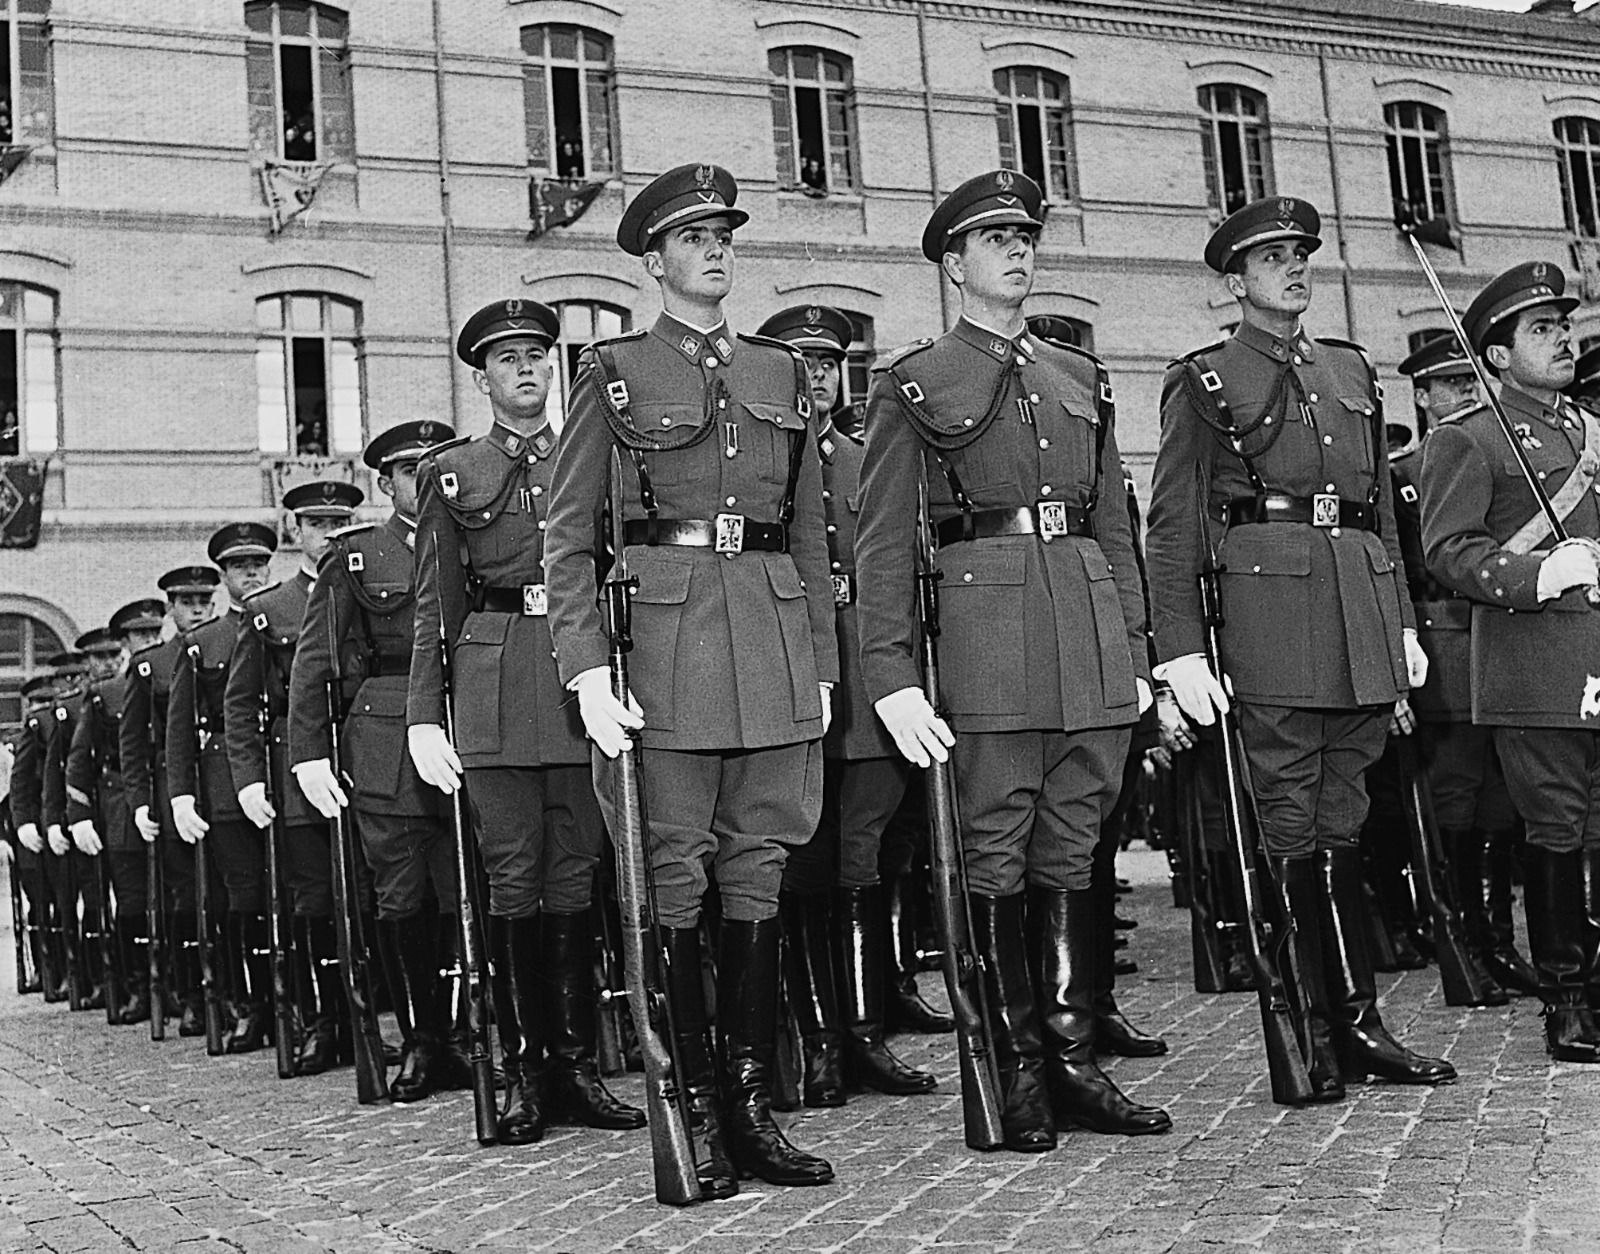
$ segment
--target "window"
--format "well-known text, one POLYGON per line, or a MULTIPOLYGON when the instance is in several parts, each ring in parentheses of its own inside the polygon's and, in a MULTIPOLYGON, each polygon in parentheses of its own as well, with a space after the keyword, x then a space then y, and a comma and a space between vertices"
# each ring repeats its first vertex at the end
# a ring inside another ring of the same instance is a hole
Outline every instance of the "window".
POLYGON ((353 113, 347 49, 348 20, 343 11, 299 0, 257 0, 244 6, 247 29, 246 62, 252 156, 258 159, 310 162, 350 161, 354 160, 353 113))
POLYGON ((313 456, 358 454, 365 447, 359 330, 360 306, 334 296, 315 293, 290 293, 257 300, 257 340, 258 420, 260 448, 267 453, 313 456))
POLYGON ((52 629, 42 622, 29 616, 16 613, 0 613, 0 732, 21 726, 26 705, 21 696, 21 687, 33 674, 44 667, 48 658, 65 650, 66 645, 52 629))
POLYGON ((59 443, 60 420, 58 381, 58 345, 56 329, 56 294, 44 289, 0 282, 0 456, 41 455, 55 451, 59 443))
POLYGON ((774 80, 771 89, 778 187, 798 191, 818 197, 857 190, 859 177, 855 165, 853 70, 849 57, 813 48, 773 49, 769 54, 769 68, 774 80))
POLYGON ((550 25, 524 28, 520 34, 524 59, 524 97, 529 166, 533 171, 563 179, 601 178, 615 174, 614 121, 611 41, 605 35, 577 26, 550 25))
POLYGON ((1579 117, 1568 117, 1555 120, 1553 127, 1557 145, 1562 196, 1568 230, 1575 235, 1591 238, 1600 237, 1600 121, 1579 117))
POLYGON ((569 403, 571 382, 575 378, 578 358, 583 349, 593 342, 618 337, 631 329, 631 316, 626 309, 601 302, 575 301, 558 304, 556 308, 560 318, 560 335, 553 355, 554 375, 548 412, 559 429, 569 403))
POLYGON ((841 404, 864 402, 870 389, 870 370, 875 357, 873 320, 868 316, 841 310, 849 320, 852 333, 851 342, 848 346, 844 372, 841 382, 841 404))
POLYGON ((0 0, 0 23, 4 29, 0 44, 0 143, 48 143, 53 139, 54 131, 51 49, 48 34, 49 0, 0 0))
POLYGON ((1272 194, 1272 174, 1266 97, 1250 88, 1231 84, 1212 84, 1199 88, 1204 165, 1209 205, 1223 215, 1231 214, 1246 204, 1272 194))
POLYGON ((1043 69, 1015 67, 994 71, 993 82, 998 98, 996 104, 1001 167, 1022 171, 1042 187, 1049 202, 1063 202, 1073 198, 1074 158, 1071 141, 1069 85, 1064 77, 1043 69))
POLYGON ((1401 102, 1385 106, 1388 160, 1394 216, 1397 224, 1403 226, 1449 215, 1447 184, 1447 138, 1444 112, 1427 105, 1415 102, 1401 102))

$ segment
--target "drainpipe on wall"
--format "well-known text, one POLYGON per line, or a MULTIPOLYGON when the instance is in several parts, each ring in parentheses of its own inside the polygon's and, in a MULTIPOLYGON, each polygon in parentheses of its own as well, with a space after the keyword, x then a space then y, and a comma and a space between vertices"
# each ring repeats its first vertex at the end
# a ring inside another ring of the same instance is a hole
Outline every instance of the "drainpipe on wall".
MULTIPOLYGON (((927 142, 928 163, 932 204, 936 207, 940 198, 940 187, 935 146, 934 102, 929 67, 929 58, 927 45, 925 2, 919 0, 916 7, 916 19, 923 98, 923 108, 927 142)), ((937 279, 939 295, 942 329, 951 327, 949 285, 939 265, 937 279)))
MULTIPOLYGON (((454 236, 447 137, 443 47, 442 42, 442 0, 432 0, 432 22, 436 107, 436 124, 442 231, 443 290, 445 319, 445 342, 452 345, 456 327, 454 279, 454 236)), ((457 359, 452 348, 447 354, 450 374, 450 408, 451 424, 460 432, 461 426, 458 410, 457 359)))
POLYGON ((1326 141, 1330 166, 1335 232, 1341 267, 1341 276, 1346 323, 1346 338, 1359 343, 1343 206, 1342 187, 1337 147, 1331 107, 1331 96, 1326 53, 1319 49, 1318 58, 1326 141))

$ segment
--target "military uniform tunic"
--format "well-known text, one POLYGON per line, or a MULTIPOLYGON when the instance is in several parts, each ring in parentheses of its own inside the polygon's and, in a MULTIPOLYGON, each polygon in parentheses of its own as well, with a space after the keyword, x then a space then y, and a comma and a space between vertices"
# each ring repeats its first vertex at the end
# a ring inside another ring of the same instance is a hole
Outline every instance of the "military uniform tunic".
POLYGON ((289 677, 313 579, 301 568, 291 578, 248 596, 243 604, 239 636, 229 666, 224 695, 224 722, 229 764, 236 791, 270 780, 269 798, 277 811, 282 843, 279 852, 280 873, 296 916, 329 917, 333 914, 332 873, 328 822, 304 796, 288 769, 289 677), (265 698, 265 735, 261 716, 265 698))
POLYGON ((1196 580, 1205 559, 1199 517, 1206 514, 1222 570, 1222 664, 1236 696, 1264 834, 1271 852, 1284 855, 1353 840, 1368 810, 1361 777, 1382 751, 1393 703, 1408 690, 1402 629, 1415 621, 1403 581, 1375 376, 1363 353, 1353 345, 1296 334, 1283 339, 1245 320, 1230 340, 1172 365, 1164 385, 1161 440, 1154 474, 1147 554, 1157 655, 1164 662, 1203 651, 1204 629, 1196 580), (1342 513, 1325 526, 1308 521, 1227 521, 1229 502, 1255 497, 1258 490, 1306 501, 1321 497, 1367 511, 1369 529, 1349 524, 1342 513), (1214 429, 1219 423, 1245 433, 1238 447, 1214 429))
MULTIPOLYGON (((46 863, 54 877, 58 901, 67 903, 69 929, 79 928, 73 902, 81 899, 83 912, 82 931, 93 932, 99 931, 102 905, 98 888, 97 866, 93 859, 79 851, 70 841, 67 818, 68 796, 66 772, 67 754, 87 703, 87 690, 86 686, 55 705, 48 715, 54 726, 45 743, 40 802, 43 834, 51 827, 60 828, 69 839, 66 855, 54 856, 46 863)), ((90 982, 99 982, 99 973, 97 969, 89 975, 90 982)))
MULTIPOLYGON (((702 332, 663 313, 650 330, 585 350, 556 467, 547 554, 553 632, 563 684, 608 661, 608 645, 597 598, 595 562, 617 424, 630 442, 682 446, 638 451, 658 520, 717 522, 718 529, 779 524, 785 498, 793 500, 786 551, 717 552, 710 548, 641 544, 649 516, 636 462, 624 452, 621 491, 629 572, 640 580, 633 606, 632 692, 644 712, 644 764, 658 901, 667 926, 692 926, 706 885, 705 862, 714 857, 726 918, 753 922, 773 916, 786 847, 811 837, 821 803, 821 683, 839 680, 835 615, 817 452, 807 429, 809 390, 798 354, 778 342, 733 334, 723 325, 702 332)), ((601 766, 596 776, 607 808, 610 773, 601 766)))
POLYGON ((120 763, 119 721, 130 680, 125 674, 90 684, 85 708, 76 725, 66 759, 65 779, 67 794, 66 819, 68 826, 84 820, 95 822, 115 890, 119 917, 142 916, 146 908, 146 871, 144 844, 134 826, 120 763))
MULTIPOLYGON (((171 678, 166 727, 166 767, 169 797, 196 796, 198 812, 211 826, 206 838, 213 864, 222 877, 231 911, 242 914, 265 914, 268 908, 264 838, 239 808, 224 735, 224 695, 230 663, 239 634, 240 613, 231 606, 221 614, 180 637, 181 645, 171 678)), ((250 711, 250 728, 255 728, 255 710, 250 711)))
POLYGON ((399 514, 393 514, 382 524, 345 528, 333 536, 309 597, 291 671, 289 701, 289 757, 292 765, 331 757, 326 687, 334 679, 337 660, 344 716, 341 765, 351 781, 350 798, 363 848, 375 876, 379 917, 394 920, 419 912, 430 875, 438 905, 453 910, 456 899, 454 849, 442 817, 443 795, 419 779, 407 751, 405 719, 415 619, 414 530, 399 514))
POLYGON ((558 680, 549 626, 545 544, 556 439, 547 426, 527 436, 497 422, 485 436, 442 444, 420 460, 414 629, 406 723, 444 725, 440 624, 442 619, 453 662, 456 747, 468 772, 468 794, 478 818, 478 837, 490 885, 490 912, 503 917, 526 917, 541 907, 568 915, 588 906, 604 833, 587 774, 588 753, 575 703, 558 680))
MULTIPOLYGON (((1483 406, 1437 428, 1425 447, 1422 481, 1423 541, 1429 569, 1440 581, 1472 600, 1471 690, 1473 722, 1492 727, 1514 806, 1527 822, 1529 842, 1559 852, 1600 843, 1600 811, 1591 811, 1591 798, 1600 786, 1600 678, 1600 621, 1578 588, 1542 604, 1537 594, 1538 570, 1551 545, 1547 534, 1531 545, 1511 541, 1539 510, 1491 411, 1483 406)), ((1552 408, 1507 383, 1500 397, 1547 495, 1557 498, 1587 445, 1600 443, 1600 421, 1563 398, 1552 408)), ((1571 537, 1600 538, 1600 503, 1592 487, 1584 490, 1564 522, 1571 537)))
POLYGON ((150 818, 159 824, 163 882, 167 893, 166 908, 190 914, 194 907, 194 856, 177 835, 172 818, 166 768, 166 733, 168 706, 174 670, 183 651, 183 640, 174 636, 132 655, 126 691, 119 719, 119 753, 125 794, 130 812, 142 805, 150 806, 150 818))
POLYGON ((1131 727, 1138 717, 1137 677, 1148 677, 1143 596, 1133 550, 1108 382, 1094 357, 1025 335, 1008 338, 963 318, 948 334, 881 362, 870 394, 856 546, 862 663, 869 700, 920 685, 914 561, 918 481, 926 479, 933 519, 947 528, 938 551, 941 691, 945 715, 956 734, 955 761, 972 888, 990 896, 1018 893, 1024 880, 1055 889, 1087 888, 1093 843, 1119 788, 1131 727), (1058 504, 1082 522, 1057 534, 1002 534, 960 539, 963 499, 973 512, 1030 509, 1047 522, 1058 504))

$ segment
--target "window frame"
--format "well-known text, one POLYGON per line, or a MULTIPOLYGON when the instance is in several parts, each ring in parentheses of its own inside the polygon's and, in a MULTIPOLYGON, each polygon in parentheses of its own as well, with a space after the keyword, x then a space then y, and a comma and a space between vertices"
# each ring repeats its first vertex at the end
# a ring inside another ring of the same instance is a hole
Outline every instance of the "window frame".
POLYGON ((50 23, 50 0, 0 0, 0 22, 5 23, 10 75, 5 86, 9 107, 6 123, 10 134, 0 133, 0 144, 52 145, 55 139, 54 60, 50 23), (36 70, 25 70, 23 26, 34 28, 30 46, 36 47, 41 64, 36 70), (32 124, 18 124, 25 115, 23 100, 36 92, 40 110, 28 110, 27 115, 43 112, 44 124, 36 129, 32 124), (31 91, 24 80, 29 76, 39 79, 31 91))
POLYGON ((549 22, 528 24, 519 29, 524 99, 524 125, 529 175, 547 178, 589 182, 607 182, 620 178, 620 140, 615 78, 615 42, 605 31, 572 23, 549 22), (579 125, 584 172, 575 176, 559 174, 559 133, 556 119, 554 73, 556 68, 576 70, 578 78, 579 125), (591 84, 598 79, 607 105, 604 132, 609 161, 609 168, 601 169, 594 164, 591 146, 596 136, 592 117, 591 84), (534 90, 534 76, 531 71, 536 65, 541 72, 543 90, 542 109, 548 155, 543 165, 536 159, 531 102, 534 90), (560 59, 553 53, 551 32, 557 30, 574 32, 577 60, 560 59), (586 55, 589 39, 604 43, 606 54, 603 70, 596 71, 586 55), (528 34, 537 31, 542 35, 543 52, 537 56, 526 49, 528 34))
POLYGON ((774 152, 779 190, 821 199, 840 196, 859 197, 864 188, 854 78, 854 57, 825 47, 798 44, 780 46, 768 49, 768 80, 773 119, 774 152), (802 89, 818 91, 819 127, 823 150, 820 158, 826 185, 818 189, 804 183, 801 149, 797 91, 802 89), (800 78, 795 71, 796 55, 816 57, 817 72, 814 78, 800 78), (842 186, 836 182, 834 168, 836 144, 842 138, 846 178, 842 186), (830 124, 830 96, 835 96, 844 123, 839 137, 830 124), (830 60, 840 67, 842 83, 830 83, 826 74, 830 60), (782 73, 773 67, 774 58, 785 59, 782 73), (783 168, 786 150, 789 169, 783 168))
POLYGON ((1078 199, 1075 136, 1070 79, 1060 72, 1038 65, 1014 64, 996 67, 990 75, 996 98, 996 116, 1001 166, 1034 176, 1025 170, 1020 151, 1023 127, 1019 109, 1025 106, 1037 108, 1039 115, 1039 143, 1045 178, 1039 181, 1047 204, 1071 204, 1078 199), (1052 115, 1056 115, 1062 134, 1060 168, 1057 172, 1050 139, 1052 115), (1025 96, 1017 88, 1016 77, 1019 72, 1034 75, 1040 89, 1037 95, 1025 96), (1043 93, 1046 82, 1058 84, 1060 91, 1059 99, 1052 101, 1043 93), (1002 89, 995 81, 1004 74, 1007 88, 1002 89), (1063 186, 1056 186, 1055 178, 1058 173, 1063 186))
POLYGON ((600 316, 615 317, 620 325, 615 335, 625 334, 632 329, 633 311, 627 307, 596 298, 579 297, 555 302, 552 306, 558 317, 559 333, 552 350, 554 364, 550 398, 553 403, 547 410, 558 432, 564 425, 577 359, 583 348, 598 341, 614 337, 612 332, 600 333, 598 327, 600 316), (581 341, 569 335, 569 310, 582 309, 587 311, 590 327, 596 331, 592 338, 581 341))
POLYGON ((57 290, 18 280, 0 280, 0 331, 11 331, 15 336, 17 394, 16 435, 17 447, 14 453, 0 450, 0 456, 47 457, 60 450, 65 438, 60 345, 60 296, 57 290), (43 352, 49 352, 48 386, 41 391, 30 385, 36 375, 29 362, 36 363, 43 352), (30 295, 42 297, 50 302, 49 321, 34 321, 29 314, 30 295), (39 439, 36 410, 48 403, 50 411, 46 438, 39 439))
POLYGON ((1566 115, 1552 120, 1552 131, 1555 137, 1560 187, 1567 230, 1573 236, 1586 239, 1600 239, 1600 119, 1579 115, 1566 115), (1581 211, 1585 206, 1579 206, 1574 167, 1581 158, 1587 179, 1587 220, 1581 211), (1580 128, 1587 132, 1579 140, 1563 133, 1563 129, 1580 128))
POLYGON ((49 657, 67 648, 67 643, 50 624, 23 609, 6 607, 0 609, 0 630, 13 619, 20 624, 18 664, 9 666, 4 656, 0 654, 0 733, 19 728, 26 717, 26 702, 21 695, 21 687, 28 679, 44 668, 49 657), (13 702, 19 716, 14 723, 6 717, 7 705, 13 702), (42 646, 40 636, 46 639, 42 646))
POLYGON ((1196 87, 1196 101, 1200 112, 1203 170, 1206 182, 1208 207, 1224 218, 1244 205, 1277 194, 1272 150, 1270 105, 1266 94, 1259 89, 1235 82, 1208 82, 1196 87), (1227 182, 1228 166, 1224 128, 1232 126, 1237 132, 1235 156, 1243 182, 1243 199, 1236 205, 1230 204, 1227 182), (1230 112, 1219 105, 1218 92, 1232 92, 1236 107, 1230 112), (1258 110, 1254 116, 1247 114, 1242 107, 1249 101, 1258 110), (1252 132, 1259 151, 1253 161, 1250 154, 1252 132))
POLYGON ((1392 207, 1396 224, 1409 225, 1439 217, 1455 218, 1455 203, 1449 141, 1448 116, 1444 109, 1420 100, 1390 101, 1384 105, 1385 139, 1392 207), (1402 196, 1409 191, 1405 149, 1407 141, 1419 145, 1422 177, 1426 186, 1428 212, 1425 217, 1417 217, 1415 196, 1402 196), (1415 110, 1415 126, 1401 119, 1403 110, 1415 110), (1434 122, 1436 127, 1430 132, 1427 123, 1434 122), (1430 150, 1436 159, 1430 161, 1430 150))
POLYGON ((320 458, 335 459, 359 457, 366 444, 369 421, 362 303, 334 292, 295 289, 268 293, 256 298, 257 448, 264 456, 291 459, 320 458), (322 453, 299 448, 299 416, 292 343, 297 339, 321 339, 323 343, 323 389, 328 408, 324 419, 328 448, 322 453), (354 443, 336 442, 335 396, 340 386, 336 378, 337 365, 334 343, 350 344, 356 394, 356 430, 354 443), (265 439, 267 402, 264 387, 263 351, 266 341, 278 346, 283 403, 276 416, 283 420, 283 447, 269 447, 265 439), (317 331, 296 329, 292 321, 292 300, 318 300, 321 326, 317 331), (340 305, 351 312, 352 331, 343 331, 333 324, 333 308, 340 305), (261 307, 271 301, 279 304, 277 326, 262 325, 261 307))
POLYGON ((298 162, 322 164, 353 164, 355 159, 354 91, 348 73, 350 15, 347 10, 315 0, 246 0, 245 12, 265 10, 270 14, 270 31, 263 32, 247 25, 246 41, 247 115, 253 115, 258 106, 249 83, 251 48, 267 48, 272 69, 273 151, 262 151, 254 116, 248 116, 251 155, 255 158, 278 162, 298 162), (315 154, 309 158, 290 158, 286 153, 282 50, 286 46, 310 48, 310 76, 315 154), (327 130, 327 110, 323 58, 324 52, 344 62, 344 111, 348 119, 348 137, 345 145, 330 144, 327 130), (307 13, 307 35, 283 34, 281 17, 285 10, 307 13), (323 41, 318 33, 321 21, 336 19, 343 25, 344 34, 338 41, 323 41))

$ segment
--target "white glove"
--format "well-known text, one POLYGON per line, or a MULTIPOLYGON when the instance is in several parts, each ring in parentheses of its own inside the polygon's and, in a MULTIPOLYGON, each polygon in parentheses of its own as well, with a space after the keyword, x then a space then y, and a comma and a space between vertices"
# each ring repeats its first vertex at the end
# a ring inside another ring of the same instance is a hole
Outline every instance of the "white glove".
POLYGON ((61 825, 51 824, 47 828, 47 840, 52 852, 59 856, 63 856, 67 854, 72 846, 61 825))
POLYGON ((1541 563, 1537 579, 1537 597, 1542 602, 1555 599, 1568 590, 1579 587, 1590 588, 1600 585, 1600 563, 1594 543, 1586 540, 1574 539, 1559 543, 1541 563))
POLYGON ((238 801, 246 817, 260 829, 267 829, 276 816, 276 811, 266 794, 266 787, 264 781, 249 784, 238 792, 238 801))
POLYGON ((327 819, 335 819, 342 808, 348 805, 348 799, 334 773, 329 759, 316 759, 294 765, 291 769, 302 791, 310 803, 327 819))
POLYGON ((833 684, 824 682, 819 684, 822 710, 822 734, 826 736, 833 720, 832 699, 833 684))
POLYGON ((72 842, 80 852, 88 856, 96 856, 102 852, 102 842, 92 820, 82 820, 71 825, 70 830, 72 842))
POLYGON ((1215 721, 1217 712, 1226 712, 1229 708, 1229 700, 1223 686, 1212 672, 1203 654, 1196 653, 1181 656, 1164 664, 1162 677, 1170 686, 1181 710, 1193 721, 1203 726, 1211 726, 1215 721))
POLYGON ((1151 686, 1145 679, 1136 676, 1136 683, 1138 702, 1138 712, 1141 717, 1153 705, 1154 697, 1151 686))
POLYGON ((159 823, 151 817, 150 808, 147 804, 136 807, 134 814, 135 825, 145 843, 153 843, 158 839, 160 830, 159 823))
POLYGON ((937 715, 920 687, 906 687, 875 702, 874 708, 904 757, 918 767, 926 768, 934 761, 943 763, 949 760, 949 747, 953 746, 955 737, 945 721, 937 715))
POLYGON ((0 866, 4 866, 8 867, 13 863, 15 856, 14 850, 8 842, 0 841, 0 866))
MULTIPOLYGON (((630 692, 627 707, 617 700, 611 690, 611 677, 607 667, 594 667, 579 674, 569 686, 577 692, 580 714, 587 734, 608 758, 615 758, 622 752, 633 747, 628 731, 644 728, 643 712, 630 692)), ((824 696, 824 727, 828 718, 828 698, 824 696)))
POLYGON ((204 838, 209 829, 209 823, 198 815, 196 807, 196 798, 192 795, 180 795, 172 798, 172 807, 175 825, 179 835, 186 843, 193 844, 204 838))
POLYGON ((407 728, 408 748, 413 765, 423 780, 448 795, 452 795, 459 789, 463 768, 460 758, 451 744, 442 726, 435 724, 416 724, 407 728))
POLYGON ((1412 690, 1421 688, 1426 682, 1429 671, 1429 659, 1419 640, 1417 630, 1408 628, 1403 630, 1403 640, 1409 685, 1412 690))
POLYGON ((41 853, 43 848, 43 841, 40 836, 37 825, 31 822, 19 825, 16 830, 19 841, 25 849, 35 854, 41 853))

